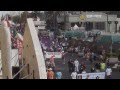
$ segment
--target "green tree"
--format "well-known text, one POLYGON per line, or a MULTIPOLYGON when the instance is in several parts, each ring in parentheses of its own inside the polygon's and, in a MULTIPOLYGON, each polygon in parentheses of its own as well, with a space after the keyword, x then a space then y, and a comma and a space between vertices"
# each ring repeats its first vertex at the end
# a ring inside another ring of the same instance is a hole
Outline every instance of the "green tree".
POLYGON ((13 22, 16 23, 20 23, 20 16, 18 14, 17 16, 13 16, 12 19, 13 22))
POLYGON ((21 16, 20 22, 22 23, 26 23, 27 19, 27 18, 29 14, 26 10, 25 12, 22 13, 21 16))

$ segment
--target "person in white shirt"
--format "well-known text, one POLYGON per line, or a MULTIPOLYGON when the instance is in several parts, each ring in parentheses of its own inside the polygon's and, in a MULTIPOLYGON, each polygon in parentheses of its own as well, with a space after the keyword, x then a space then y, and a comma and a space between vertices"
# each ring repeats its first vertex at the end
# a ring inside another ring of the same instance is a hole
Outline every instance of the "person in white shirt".
POLYGON ((75 71, 71 73, 71 77, 72 79, 76 79, 77 77, 77 71, 76 73, 75 71))
POLYGON ((79 61, 76 59, 74 62, 75 67, 75 71, 78 72, 79 72, 79 61))
POLYGON ((106 70, 106 75, 107 79, 111 78, 112 70, 109 66, 106 70))
POLYGON ((82 79, 87 79, 87 75, 88 76, 85 70, 83 70, 82 73, 82 79))
POLYGON ((84 70, 83 69, 82 74, 86 74, 86 71, 84 70))

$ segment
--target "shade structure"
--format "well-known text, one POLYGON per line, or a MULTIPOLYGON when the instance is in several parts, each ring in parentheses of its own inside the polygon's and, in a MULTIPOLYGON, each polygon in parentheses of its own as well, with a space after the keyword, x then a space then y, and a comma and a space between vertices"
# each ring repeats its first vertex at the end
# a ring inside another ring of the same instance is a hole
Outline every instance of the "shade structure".
POLYGON ((89 35, 94 35, 92 36, 97 35, 101 35, 101 31, 99 30, 92 30, 87 32, 88 34, 89 35))
POLYGON ((102 44, 120 44, 120 35, 117 35, 110 34, 106 35, 102 35, 97 38, 97 43, 102 44))
POLYGON ((93 39, 93 37, 89 37, 84 39, 82 40, 84 41, 91 42, 95 41, 93 39))
POLYGON ((75 37, 80 38, 85 36, 85 31, 75 30, 77 31, 67 31, 63 34, 65 34, 65 37, 69 38, 70 37, 75 37))
POLYGON ((74 25, 73 30, 76 30, 80 28, 75 24, 75 27, 74 25))
POLYGON ((106 35, 102 35, 98 37, 96 41, 98 45, 99 47, 99 45, 103 45, 105 48, 106 49, 110 50, 111 54, 113 51, 113 50, 118 51, 120 46, 120 35, 118 34, 119 35, 115 34, 104 34, 106 35))

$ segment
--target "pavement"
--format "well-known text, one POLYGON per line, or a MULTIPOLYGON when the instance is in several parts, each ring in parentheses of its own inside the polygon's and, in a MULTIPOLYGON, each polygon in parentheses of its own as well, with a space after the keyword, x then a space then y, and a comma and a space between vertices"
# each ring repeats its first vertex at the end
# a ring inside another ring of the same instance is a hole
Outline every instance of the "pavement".
MULTIPOLYGON (((92 65, 90 61, 87 61, 81 57, 80 58, 77 54, 73 54, 73 57, 71 53, 68 53, 66 56, 66 60, 65 64, 63 64, 63 60, 61 59, 55 59, 56 68, 59 68, 59 71, 60 69, 63 74, 63 79, 71 79, 68 68, 68 63, 67 63, 70 58, 73 60, 78 59, 79 63, 84 62, 85 62, 86 66, 86 72, 89 73, 90 73, 90 70, 92 65)), ((112 73, 111 79, 120 79, 120 72, 116 69, 114 69, 112 73)))

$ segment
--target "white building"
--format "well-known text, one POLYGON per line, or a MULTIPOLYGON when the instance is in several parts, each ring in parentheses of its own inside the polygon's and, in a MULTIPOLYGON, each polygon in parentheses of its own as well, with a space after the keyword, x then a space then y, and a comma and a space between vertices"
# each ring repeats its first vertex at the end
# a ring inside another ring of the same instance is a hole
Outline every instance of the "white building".
POLYGON ((57 18, 59 24, 66 24, 66 27, 63 29, 67 29, 67 30, 71 28, 72 26, 73 28, 76 23, 78 25, 76 26, 82 27, 84 26, 86 30, 90 30, 97 29, 107 32, 118 32, 120 29, 119 30, 120 26, 120 19, 116 17, 118 16, 116 15, 108 15, 102 12, 83 12, 80 14, 68 14, 65 16, 67 17, 61 16, 57 18), (66 20, 66 23, 64 23, 64 20, 66 20))

